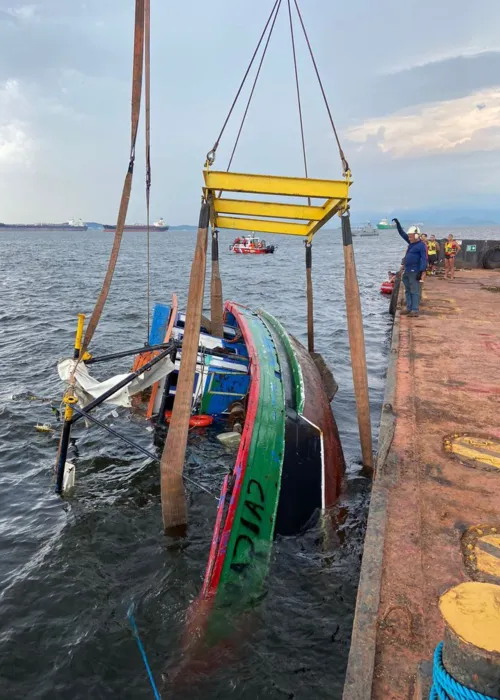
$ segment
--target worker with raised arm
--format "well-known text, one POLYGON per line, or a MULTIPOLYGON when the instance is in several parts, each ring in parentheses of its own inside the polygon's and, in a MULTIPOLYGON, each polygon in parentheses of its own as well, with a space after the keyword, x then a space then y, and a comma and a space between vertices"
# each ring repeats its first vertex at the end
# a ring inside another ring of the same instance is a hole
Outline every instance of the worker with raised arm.
POLYGON ((401 237, 409 244, 404 259, 404 266, 403 281, 405 288, 406 309, 400 313, 414 317, 418 317, 421 293, 420 289, 422 277, 427 267, 427 252, 425 244, 420 239, 420 232, 417 226, 412 226, 408 229, 408 233, 404 231, 398 219, 394 218, 393 220, 401 237))

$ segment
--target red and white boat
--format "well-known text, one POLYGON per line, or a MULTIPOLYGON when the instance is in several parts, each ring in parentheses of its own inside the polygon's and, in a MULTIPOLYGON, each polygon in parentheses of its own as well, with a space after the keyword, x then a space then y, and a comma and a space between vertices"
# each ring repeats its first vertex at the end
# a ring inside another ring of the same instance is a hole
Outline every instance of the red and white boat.
POLYGON ((253 235, 249 236, 237 237, 231 245, 229 249, 234 253, 241 254, 273 254, 277 248, 277 246, 271 245, 267 245, 265 241, 253 235))

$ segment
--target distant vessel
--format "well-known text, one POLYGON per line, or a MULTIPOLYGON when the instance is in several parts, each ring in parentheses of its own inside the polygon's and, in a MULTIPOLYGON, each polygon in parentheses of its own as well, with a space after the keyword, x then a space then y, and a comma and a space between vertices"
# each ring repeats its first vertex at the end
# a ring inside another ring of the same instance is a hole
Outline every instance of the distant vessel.
POLYGON ((48 223, 26 224, 12 224, 0 223, 0 228, 3 229, 13 230, 32 231, 38 232, 43 231, 87 231, 87 225, 80 219, 72 219, 63 223, 48 223))
MULTIPOLYGON (((124 225, 124 231, 135 232, 140 232, 147 231, 148 227, 144 224, 134 224, 130 225, 124 225)), ((169 227, 164 222, 163 218, 161 218, 156 221, 150 226, 150 230, 161 231, 163 232, 168 230, 169 227)), ((116 231, 116 225, 103 225, 104 230, 109 231, 116 231)))
POLYGON ((368 223, 352 228, 352 236, 359 236, 363 237, 368 236, 379 236, 378 232, 369 221, 368 223))
POLYGON ((377 225, 377 229, 381 230, 394 229, 396 228, 396 225, 392 223, 389 223, 388 219, 384 217, 377 225))

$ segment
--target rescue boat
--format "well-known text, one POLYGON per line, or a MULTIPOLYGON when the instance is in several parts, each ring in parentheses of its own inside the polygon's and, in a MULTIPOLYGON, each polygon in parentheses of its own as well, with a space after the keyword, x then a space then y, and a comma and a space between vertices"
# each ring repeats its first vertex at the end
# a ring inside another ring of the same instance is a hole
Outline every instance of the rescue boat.
POLYGON ((265 241, 253 235, 249 236, 243 237, 237 237, 231 245, 229 249, 234 253, 241 254, 273 254, 277 248, 277 246, 271 245, 267 245, 265 241))

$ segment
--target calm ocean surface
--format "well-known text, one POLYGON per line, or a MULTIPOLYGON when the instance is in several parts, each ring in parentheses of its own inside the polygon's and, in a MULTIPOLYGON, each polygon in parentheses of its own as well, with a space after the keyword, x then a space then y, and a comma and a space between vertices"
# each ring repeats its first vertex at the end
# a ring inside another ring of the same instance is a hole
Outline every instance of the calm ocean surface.
MULTIPOLYGON (((215 518, 216 500, 189 486, 190 533, 184 547, 173 546, 162 534, 158 467, 96 427, 76 429, 72 454, 77 466, 77 488, 73 498, 63 501, 53 494, 53 469, 58 437, 35 432, 36 422, 55 422, 46 398, 58 405, 62 388, 56 372, 57 359, 71 355, 77 312, 90 313, 102 281, 112 240, 110 234, 92 230, 85 234, 0 232, 0 699, 145 699, 154 697, 126 616, 129 605, 135 602, 137 623, 159 686, 180 661, 182 633, 186 610, 200 590, 215 518)), ((347 659, 369 496, 369 483, 360 474, 359 451, 343 296, 343 257, 339 231, 319 233, 313 247, 316 345, 332 368, 340 388, 333 404, 348 464, 343 495, 338 507, 342 525, 333 541, 325 542, 319 528, 299 537, 276 541, 265 597, 238 633, 239 643, 229 656, 217 658, 210 671, 189 673, 180 689, 167 682, 161 697, 200 699, 340 699, 347 659)), ((221 233, 221 269, 224 297, 271 311, 304 343, 306 339, 304 248, 301 240, 268 235, 267 240, 279 246, 275 255, 251 258, 229 254, 232 234, 221 233)), ((377 238, 355 238, 355 250, 364 314, 374 437, 378 430, 391 327, 387 299, 378 294, 381 283, 401 259, 405 246, 395 231, 385 231, 377 238)), ((126 233, 107 307, 91 348, 95 354, 142 346, 146 338, 145 235, 126 233)), ((175 291, 184 307, 195 234, 189 231, 152 235, 152 301, 168 301, 175 291)), ((188 447, 188 476, 217 492, 226 464, 216 444, 197 439, 188 447)), ((105 420, 150 449, 156 449, 146 423, 120 409, 116 418, 105 409, 105 420)), ((500 228, 453 230, 457 238, 500 238, 500 228)), ((128 361, 92 368, 98 378, 129 369, 128 361)))

